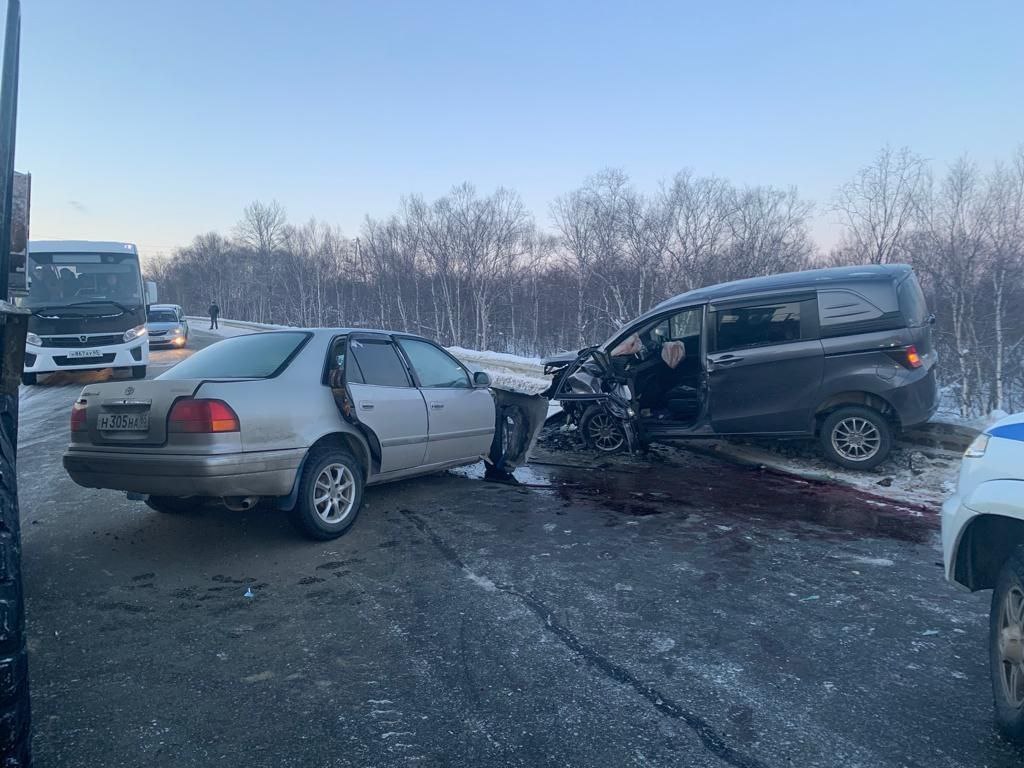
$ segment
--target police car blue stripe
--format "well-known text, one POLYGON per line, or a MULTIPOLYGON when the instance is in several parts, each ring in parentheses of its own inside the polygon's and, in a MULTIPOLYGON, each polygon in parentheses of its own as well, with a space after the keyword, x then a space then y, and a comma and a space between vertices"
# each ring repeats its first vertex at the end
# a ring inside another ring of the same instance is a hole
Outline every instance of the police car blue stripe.
POLYGON ((999 426, 989 430, 988 434, 993 437, 1024 442, 1024 422, 1018 422, 999 426))

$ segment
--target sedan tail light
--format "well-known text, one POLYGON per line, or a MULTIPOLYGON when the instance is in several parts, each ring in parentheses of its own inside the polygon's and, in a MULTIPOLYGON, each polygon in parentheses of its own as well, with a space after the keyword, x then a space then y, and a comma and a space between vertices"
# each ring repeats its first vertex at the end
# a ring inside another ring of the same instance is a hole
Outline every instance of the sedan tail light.
POLYGON ((86 431, 87 427, 86 419, 87 417, 87 404, 84 399, 80 399, 73 404, 70 423, 71 432, 79 432, 86 431))
POLYGON ((213 433, 236 432, 241 429, 237 414, 222 400, 182 398, 175 402, 168 417, 168 431, 174 433, 213 433))

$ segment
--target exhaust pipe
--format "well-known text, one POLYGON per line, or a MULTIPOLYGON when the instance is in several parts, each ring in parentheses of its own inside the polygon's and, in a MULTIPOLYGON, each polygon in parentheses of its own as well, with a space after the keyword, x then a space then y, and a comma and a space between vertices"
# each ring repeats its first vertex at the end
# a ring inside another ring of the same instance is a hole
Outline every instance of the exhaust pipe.
POLYGON ((242 497, 238 496, 222 497, 223 504, 230 510, 236 512, 243 512, 252 509, 259 501, 259 497, 255 496, 248 496, 242 497))

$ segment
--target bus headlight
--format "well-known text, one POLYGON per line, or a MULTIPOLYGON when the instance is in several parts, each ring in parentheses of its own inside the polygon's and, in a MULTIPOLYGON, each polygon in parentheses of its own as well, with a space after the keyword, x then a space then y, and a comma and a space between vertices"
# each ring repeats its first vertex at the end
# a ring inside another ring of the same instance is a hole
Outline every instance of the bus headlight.
POLYGON ((26 343, 35 346, 42 346, 42 342, 40 336, 29 331, 26 335, 26 343))
POLYGON ((147 334, 146 325, 140 325, 126 331, 123 337, 125 342, 130 342, 147 334))

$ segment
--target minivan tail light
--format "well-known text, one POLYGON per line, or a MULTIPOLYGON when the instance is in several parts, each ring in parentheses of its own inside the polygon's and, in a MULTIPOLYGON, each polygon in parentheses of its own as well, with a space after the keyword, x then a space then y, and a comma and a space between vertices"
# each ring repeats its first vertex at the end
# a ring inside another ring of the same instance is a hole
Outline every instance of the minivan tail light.
POLYGON ((898 347, 886 351, 886 354, 891 357, 894 361, 906 368, 912 370, 921 368, 923 364, 923 360, 920 354, 914 345, 910 345, 906 347, 898 347))
POLYGON ((73 404, 70 423, 71 432, 81 432, 87 430, 87 402, 83 399, 79 399, 73 404))
POLYGON ((239 420, 235 412, 222 400, 182 398, 175 402, 168 417, 168 431, 174 433, 214 433, 237 432, 240 428, 239 420))

